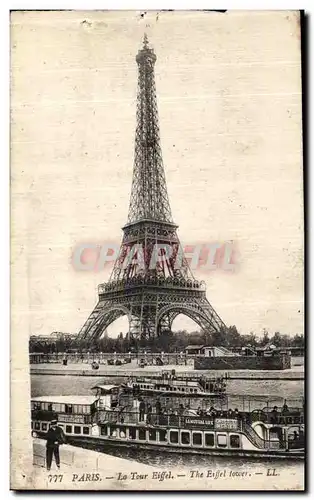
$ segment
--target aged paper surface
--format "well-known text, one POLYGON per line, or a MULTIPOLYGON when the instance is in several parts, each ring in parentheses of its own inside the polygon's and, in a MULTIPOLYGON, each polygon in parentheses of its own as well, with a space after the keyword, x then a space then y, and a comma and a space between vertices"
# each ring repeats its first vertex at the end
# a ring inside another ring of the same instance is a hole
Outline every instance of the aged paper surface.
POLYGON ((300 18, 298 11, 155 12, 55 11, 18 11, 11 13, 11 252, 12 274, 11 361, 11 485, 12 489, 135 490, 298 490, 304 489, 303 312, 303 210, 300 18), (146 275, 139 264, 112 272, 116 247, 122 242, 121 226, 143 220, 157 233, 162 225, 164 239, 177 249, 177 233, 184 248, 197 258, 189 263, 196 281, 186 268, 174 272, 169 258, 146 275), (156 299, 168 289, 164 311, 178 340, 161 345, 166 335, 159 307, 142 299, 141 317, 128 309, 125 282, 133 289, 141 283, 156 299), (220 399, 186 397, 185 390, 213 391, 200 377, 224 377, 227 371, 226 394, 220 399), (160 398, 167 421, 162 421, 153 392, 164 369, 169 391, 182 390, 183 395, 160 398), (221 245, 222 257, 206 267, 196 248, 216 250, 221 245), (116 406, 114 385, 120 393, 130 383, 128 402, 116 406), (47 470, 47 429, 52 429, 51 468, 47 470), (59 446, 52 423, 55 418, 67 441, 59 446), (139 411, 139 420, 128 422, 127 403, 139 411), (143 398, 132 387, 144 375, 143 398), (95 322, 86 323, 99 300, 100 305, 95 314, 95 322), (220 335, 225 326, 235 325, 226 338, 220 335), (168 197, 174 222, 179 225, 178 234, 171 224, 168 197), (186 332, 202 331, 204 337, 188 337, 186 332), (127 276, 121 290, 121 271, 136 273, 127 276), (116 288, 96 287, 109 281, 116 288), (109 410, 96 406, 108 400, 109 410), (57 467, 56 447, 60 454, 60 471, 57 467), (136 344, 136 336, 151 340, 136 344), (233 343, 231 332, 241 333, 233 343), (156 314, 156 323, 152 323, 149 314, 156 314), (204 297, 201 280, 207 288, 204 297))

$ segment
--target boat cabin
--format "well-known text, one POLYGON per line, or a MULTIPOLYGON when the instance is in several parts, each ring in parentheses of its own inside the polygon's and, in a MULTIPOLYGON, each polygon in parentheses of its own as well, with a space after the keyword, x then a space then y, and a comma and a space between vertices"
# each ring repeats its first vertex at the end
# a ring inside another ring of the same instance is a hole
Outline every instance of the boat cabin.
POLYGON ((115 408, 119 403, 120 387, 117 385, 113 385, 99 384, 91 388, 96 391, 95 392, 97 399, 97 409, 101 410, 106 409, 115 408))
POLYGON ((31 400, 32 430, 35 435, 44 435, 49 429, 51 420, 58 419, 58 424, 63 430, 67 434, 86 435, 90 435, 90 429, 93 423, 93 418, 97 410, 97 401, 95 396, 47 396, 33 397, 31 400))
POLYGON ((190 379, 185 377, 177 376, 175 370, 169 371, 162 371, 159 376, 149 378, 147 377, 137 377, 133 380, 129 379, 126 387, 132 388, 133 390, 139 392, 143 391, 163 393, 169 393, 188 396, 202 395, 207 393, 215 395, 225 393, 226 389, 225 377, 209 378, 202 376, 197 379, 190 379))

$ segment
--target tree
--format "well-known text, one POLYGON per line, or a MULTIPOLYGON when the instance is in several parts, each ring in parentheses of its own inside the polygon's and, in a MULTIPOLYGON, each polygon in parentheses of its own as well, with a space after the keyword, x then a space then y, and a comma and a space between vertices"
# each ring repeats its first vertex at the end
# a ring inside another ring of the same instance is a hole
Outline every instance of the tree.
POLYGON ((270 341, 269 334, 267 330, 265 329, 263 329, 263 335, 262 339, 259 342, 259 346, 262 347, 266 346, 270 341))

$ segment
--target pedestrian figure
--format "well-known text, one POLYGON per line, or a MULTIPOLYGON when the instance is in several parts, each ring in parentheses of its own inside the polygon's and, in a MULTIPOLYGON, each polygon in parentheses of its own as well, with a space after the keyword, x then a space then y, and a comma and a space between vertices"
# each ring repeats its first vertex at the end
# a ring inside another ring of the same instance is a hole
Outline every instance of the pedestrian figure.
POLYGON ((65 438, 64 433, 61 427, 57 425, 57 420, 52 420, 51 425, 47 433, 46 437, 47 441, 46 446, 46 465, 48 472, 51 468, 52 458, 54 455, 57 467, 60 468, 60 464, 59 445, 65 444, 65 438))
POLYGON ((141 400, 139 406, 139 421, 144 421, 145 411, 145 404, 143 400, 141 400))
POLYGON ((276 424, 278 420, 278 410, 277 406, 274 406, 272 411, 271 412, 271 416, 270 421, 272 424, 276 424))
POLYGON ((156 413, 159 415, 161 412, 161 404, 160 400, 157 400, 156 403, 156 413))
POLYGON ((289 413, 289 409, 287 405, 286 400, 284 400, 284 404, 282 408, 282 415, 285 415, 289 413))

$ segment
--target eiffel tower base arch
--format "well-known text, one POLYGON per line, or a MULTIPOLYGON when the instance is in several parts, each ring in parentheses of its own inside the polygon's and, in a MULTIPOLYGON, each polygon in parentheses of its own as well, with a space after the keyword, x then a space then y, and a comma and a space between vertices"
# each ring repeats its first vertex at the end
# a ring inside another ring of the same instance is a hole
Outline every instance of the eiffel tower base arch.
POLYGON ((100 293, 98 303, 85 323, 78 336, 81 345, 90 346, 97 342, 105 330, 117 319, 122 316, 126 316, 129 323, 129 336, 134 339, 153 338, 171 330, 174 319, 180 314, 186 315, 197 323, 201 329, 205 329, 210 333, 221 329, 221 320, 207 299, 204 291, 198 290, 188 290, 184 287, 172 289, 168 287, 159 288, 143 287, 142 290, 127 292, 123 290, 119 293, 100 293))

